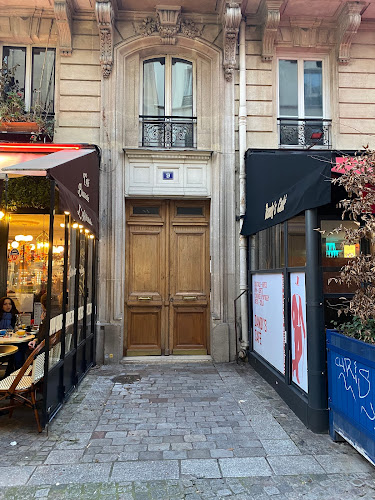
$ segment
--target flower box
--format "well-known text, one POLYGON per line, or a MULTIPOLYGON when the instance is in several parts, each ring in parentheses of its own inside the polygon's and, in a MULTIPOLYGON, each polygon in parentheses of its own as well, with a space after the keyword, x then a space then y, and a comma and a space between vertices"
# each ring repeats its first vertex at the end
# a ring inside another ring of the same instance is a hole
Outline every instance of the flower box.
POLYGON ((344 335, 335 330, 327 330, 327 361, 328 383, 329 419, 330 436, 337 441, 342 437, 375 466, 375 345, 364 342, 344 335))
POLYGON ((38 133, 40 128, 38 123, 36 122, 1 122, 0 125, 0 131, 5 132, 9 132, 18 133, 22 132, 33 133, 38 133))

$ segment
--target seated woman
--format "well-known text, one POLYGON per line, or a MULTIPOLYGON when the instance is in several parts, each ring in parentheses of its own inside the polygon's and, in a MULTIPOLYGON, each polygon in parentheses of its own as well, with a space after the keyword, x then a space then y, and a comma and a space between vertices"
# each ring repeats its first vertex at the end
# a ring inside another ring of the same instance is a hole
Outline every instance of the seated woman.
MULTIPOLYGON (((19 312, 16 307, 14 301, 9 297, 2 297, 0 300, 0 329, 14 329, 16 324, 17 316, 19 312)), ((14 356, 8 359, 8 364, 5 376, 9 375, 13 370, 20 368, 23 364, 25 360, 26 346, 20 344, 18 350, 14 355, 14 356)))
POLYGON ((16 307, 14 302, 12 298, 6 297, 2 297, 0 300, 0 329, 14 329, 16 323, 17 315, 19 312, 16 307))

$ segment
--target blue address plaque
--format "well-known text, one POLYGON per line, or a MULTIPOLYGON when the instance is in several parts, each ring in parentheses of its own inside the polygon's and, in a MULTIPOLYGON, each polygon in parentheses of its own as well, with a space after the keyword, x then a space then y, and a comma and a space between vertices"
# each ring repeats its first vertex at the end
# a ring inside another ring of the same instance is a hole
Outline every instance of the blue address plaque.
POLYGON ((163 171, 163 180, 173 180, 174 176, 174 172, 172 171, 163 171))

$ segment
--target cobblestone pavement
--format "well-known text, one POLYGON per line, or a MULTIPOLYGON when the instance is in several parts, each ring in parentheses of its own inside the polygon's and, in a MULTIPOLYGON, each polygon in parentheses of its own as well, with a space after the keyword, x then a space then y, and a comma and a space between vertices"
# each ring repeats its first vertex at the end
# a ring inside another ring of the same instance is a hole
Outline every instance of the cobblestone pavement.
POLYGON ((209 362, 181 363, 123 364, 119 366, 106 366, 93 368, 79 388, 46 431, 38 435, 31 412, 9 419, 5 416, 0 417, 0 441, 2 456, 0 467, 0 499, 55 499, 190 500, 227 498, 241 500, 294 499, 375 499, 375 469, 346 443, 335 443, 326 435, 316 435, 306 429, 270 386, 246 364, 215 364, 209 362))

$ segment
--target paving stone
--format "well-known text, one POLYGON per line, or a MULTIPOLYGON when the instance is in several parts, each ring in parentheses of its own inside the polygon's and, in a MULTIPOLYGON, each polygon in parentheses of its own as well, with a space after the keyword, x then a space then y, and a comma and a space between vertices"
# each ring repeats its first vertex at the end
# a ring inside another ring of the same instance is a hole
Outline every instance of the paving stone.
POLYGON ((291 439, 275 439, 271 440, 267 439, 262 439, 261 442, 268 456, 277 455, 300 455, 301 453, 299 449, 291 439))
POLYGON ((181 461, 181 474, 186 475, 191 475, 198 478, 220 478, 222 477, 219 469, 217 460, 203 459, 199 459, 195 460, 185 460, 181 461))
POLYGON ((290 475, 313 474, 321 474, 325 472, 324 470, 313 456, 302 456, 282 456, 268 457, 267 459, 272 468, 276 475, 290 475))
POLYGON ((164 479, 179 479, 179 470, 178 461, 170 461, 161 461, 129 462, 116 462, 113 466, 111 477, 111 481, 142 481, 164 479))
POLYGON ((0 469, 0 487, 13 486, 18 485, 22 485, 26 484, 36 467, 30 466, 17 467, 15 466, 2 466, 0 469))
POLYGON ((332 460, 332 456, 326 455, 315 455, 316 459, 326 472, 331 473, 350 473, 371 472, 374 470, 373 466, 368 462, 364 458, 357 454, 353 456, 336 456, 332 460))
POLYGON ((77 465, 45 465, 37 467, 28 482, 28 484, 33 485, 55 484, 57 482, 66 484, 73 483, 95 482, 99 478, 104 481, 108 480, 111 467, 111 464, 81 464, 77 465))
POLYGON ((267 462, 264 458, 260 457, 256 457, 252 458, 229 458, 219 459, 219 463, 222 471, 223 477, 238 477, 261 476, 268 476, 272 475, 272 471, 267 462))
POLYGON ((46 459, 44 463, 47 464, 64 464, 79 463, 82 456, 85 450, 56 450, 50 452, 46 459))

